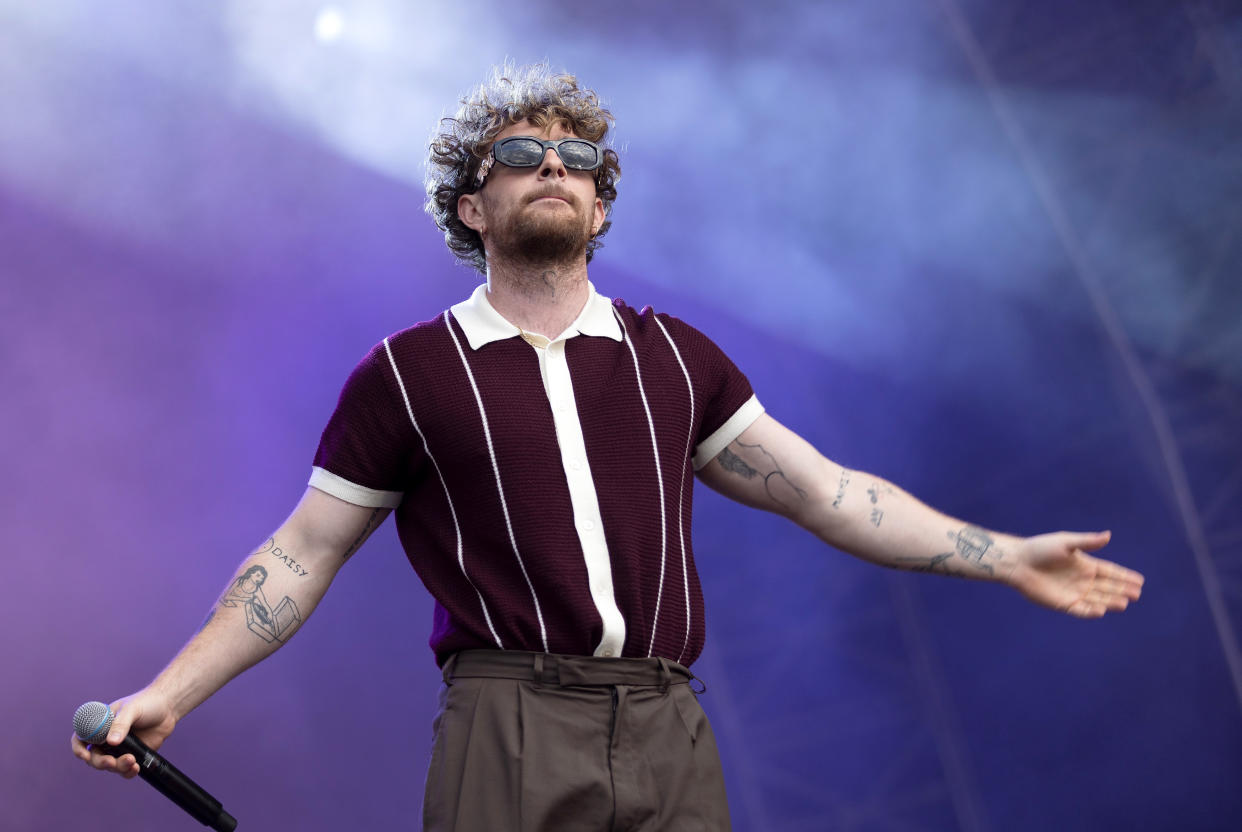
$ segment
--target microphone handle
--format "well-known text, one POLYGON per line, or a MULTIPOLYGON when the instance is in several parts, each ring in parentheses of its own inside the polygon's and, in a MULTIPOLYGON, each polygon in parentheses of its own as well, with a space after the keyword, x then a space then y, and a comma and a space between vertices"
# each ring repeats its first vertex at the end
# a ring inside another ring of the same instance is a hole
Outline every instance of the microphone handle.
POLYGON ((175 803, 201 823, 218 832, 232 832, 237 824, 236 820, 222 808, 222 804, 139 739, 130 733, 116 747, 103 743, 93 746, 101 752, 117 758, 127 753, 133 754, 140 768, 140 776, 166 797, 175 803))

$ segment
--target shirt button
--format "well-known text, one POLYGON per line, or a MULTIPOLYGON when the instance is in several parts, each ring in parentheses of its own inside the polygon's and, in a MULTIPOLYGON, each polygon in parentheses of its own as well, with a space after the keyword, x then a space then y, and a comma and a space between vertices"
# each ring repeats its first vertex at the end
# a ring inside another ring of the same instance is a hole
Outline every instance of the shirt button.
POLYGON ((604 650, 602 655, 605 657, 614 657, 614 651, 610 649, 604 650))
POLYGON ((575 470, 582 470, 582 465, 581 461, 577 460, 573 460, 571 463, 571 467, 575 470))
POLYGON ((594 525, 593 521, 589 520, 584 520, 581 525, 584 530, 589 531, 594 529, 594 525))

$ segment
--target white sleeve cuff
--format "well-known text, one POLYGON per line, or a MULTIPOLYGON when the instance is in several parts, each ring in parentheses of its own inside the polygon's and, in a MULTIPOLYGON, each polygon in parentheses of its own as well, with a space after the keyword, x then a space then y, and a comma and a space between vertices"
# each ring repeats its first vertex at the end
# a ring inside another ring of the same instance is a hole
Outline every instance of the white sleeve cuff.
POLYGON ((372 508, 395 508, 399 506, 403 497, 401 492, 386 491, 372 489, 356 484, 318 466, 312 466, 312 474, 308 484, 330 495, 355 505, 372 508))
POLYGON ((715 457, 765 412, 765 408, 761 405, 756 396, 752 395, 727 421, 710 436, 697 446, 692 462, 695 470, 699 470, 715 457))

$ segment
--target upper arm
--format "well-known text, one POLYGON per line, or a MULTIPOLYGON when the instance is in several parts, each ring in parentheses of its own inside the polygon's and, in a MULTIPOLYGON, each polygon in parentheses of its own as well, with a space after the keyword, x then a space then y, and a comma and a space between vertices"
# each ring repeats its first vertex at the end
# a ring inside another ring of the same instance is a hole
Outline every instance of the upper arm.
POLYGON ((357 550, 388 515, 392 509, 361 506, 340 499, 312 486, 308 488, 292 513, 274 536, 274 544, 284 543, 303 563, 334 571, 357 550))
POLYGON ((826 498, 841 468, 820 454, 812 445, 765 413, 758 418, 732 442, 697 472, 698 477, 709 487, 740 503, 781 514, 798 522, 817 504, 826 498))

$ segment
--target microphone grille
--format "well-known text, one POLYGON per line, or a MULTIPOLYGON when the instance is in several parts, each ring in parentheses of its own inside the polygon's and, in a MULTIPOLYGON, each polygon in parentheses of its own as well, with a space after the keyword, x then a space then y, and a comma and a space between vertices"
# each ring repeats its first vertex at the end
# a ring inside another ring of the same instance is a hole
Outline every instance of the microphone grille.
POLYGON ((96 701, 92 701, 83 704, 77 709, 74 715, 74 732, 84 742, 90 744, 99 744, 103 743, 112 724, 114 716, 106 704, 96 701))

